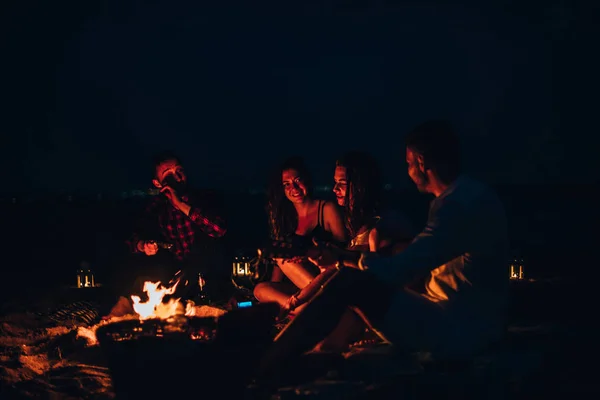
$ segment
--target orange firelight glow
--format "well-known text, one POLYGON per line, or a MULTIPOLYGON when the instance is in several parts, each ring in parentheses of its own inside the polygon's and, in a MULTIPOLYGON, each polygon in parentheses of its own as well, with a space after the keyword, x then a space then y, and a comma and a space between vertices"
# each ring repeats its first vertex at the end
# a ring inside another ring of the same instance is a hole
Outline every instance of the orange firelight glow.
POLYGON ((163 301, 165 296, 173 294, 178 286, 179 281, 175 282, 171 287, 164 287, 160 281, 156 282, 146 281, 143 288, 144 292, 148 295, 148 300, 141 303, 141 297, 134 295, 131 296, 134 311, 138 315, 140 320, 157 319, 166 319, 178 315, 184 315, 188 317, 218 317, 224 314, 224 310, 208 306, 197 306, 191 301, 182 302, 179 298, 172 298, 165 302, 163 301))

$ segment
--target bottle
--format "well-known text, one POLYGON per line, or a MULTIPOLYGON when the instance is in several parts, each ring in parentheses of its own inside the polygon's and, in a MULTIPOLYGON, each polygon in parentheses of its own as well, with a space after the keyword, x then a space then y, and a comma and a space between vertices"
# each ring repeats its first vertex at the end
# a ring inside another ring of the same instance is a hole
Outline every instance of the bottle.
POLYGON ((206 282, 203 277, 202 273, 198 272, 198 289, 196 297, 195 295, 194 303, 198 305, 207 303, 208 299, 208 297, 205 288, 206 282))

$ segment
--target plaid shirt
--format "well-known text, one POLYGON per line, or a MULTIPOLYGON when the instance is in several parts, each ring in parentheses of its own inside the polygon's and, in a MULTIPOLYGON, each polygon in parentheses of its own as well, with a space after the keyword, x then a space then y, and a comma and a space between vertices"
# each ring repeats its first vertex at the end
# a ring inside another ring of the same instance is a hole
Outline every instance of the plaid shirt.
MULTIPOLYGON (((158 195, 153 198, 146 208, 143 217, 139 222, 135 232, 128 243, 134 253, 139 253, 137 245, 140 240, 152 240, 159 241, 163 240, 173 245, 172 251, 176 259, 182 261, 192 250, 192 246, 196 240, 195 236, 199 231, 211 237, 222 237, 226 232, 225 224, 222 218, 215 214, 211 207, 201 205, 207 201, 191 201, 186 197, 182 197, 183 201, 191 206, 189 217, 174 207, 164 195, 158 195)), ((200 196, 195 200, 199 200, 206 196, 200 196)))

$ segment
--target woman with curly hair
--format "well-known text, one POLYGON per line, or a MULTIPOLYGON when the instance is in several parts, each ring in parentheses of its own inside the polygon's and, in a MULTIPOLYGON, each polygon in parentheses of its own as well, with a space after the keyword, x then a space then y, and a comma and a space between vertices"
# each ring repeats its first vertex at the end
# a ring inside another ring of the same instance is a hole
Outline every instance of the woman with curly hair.
MULTIPOLYGON (((402 214, 382 209, 382 194, 383 190, 382 175, 377 162, 367 153, 359 151, 344 153, 336 162, 333 191, 343 212, 344 223, 350 239, 347 249, 365 252, 396 253, 408 246, 413 236, 409 222, 402 214)), ((342 351, 351 343, 364 337, 366 325, 353 311, 348 310, 342 317, 336 329, 315 348, 321 351, 342 351)), ((291 311, 307 303, 317 293, 323 284, 337 272, 337 266, 322 268, 320 275, 301 291, 290 299, 287 306, 291 311)))
POLYGON ((382 209, 382 193, 383 189, 382 176, 378 163, 369 153, 358 151, 344 153, 336 162, 333 191, 339 205, 343 210, 344 222, 350 237, 349 249, 373 252, 389 251, 393 252, 398 251, 412 239, 413 235, 408 220, 398 213, 382 209))
MULTIPOLYGON (((310 245, 313 240, 321 242, 327 241, 342 244, 346 242, 346 233, 341 214, 337 205, 332 202, 313 198, 311 176, 302 158, 298 157, 290 157, 276 171, 270 182, 267 192, 267 210, 269 226, 272 239, 277 240, 292 239, 310 245)), ((306 287, 319 273, 318 268, 305 258, 296 258, 291 260, 277 259, 270 282, 259 283, 254 290, 255 297, 261 302, 277 302, 283 307, 287 306, 293 294, 306 287)))

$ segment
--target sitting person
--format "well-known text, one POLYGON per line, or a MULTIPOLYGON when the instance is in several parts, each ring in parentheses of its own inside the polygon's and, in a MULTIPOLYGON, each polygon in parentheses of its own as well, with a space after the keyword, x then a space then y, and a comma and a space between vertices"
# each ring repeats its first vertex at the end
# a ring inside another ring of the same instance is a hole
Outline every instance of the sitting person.
POLYGON ((504 334, 506 308, 508 301, 508 281, 505 276, 508 247, 507 224, 504 207, 494 191, 483 183, 461 174, 460 143, 451 125, 442 121, 431 121, 416 127, 406 138, 406 159, 409 176, 420 192, 432 194, 435 198, 431 204, 427 225, 404 252, 389 258, 367 257, 363 264, 371 274, 399 289, 383 322, 382 329, 393 342, 407 349, 425 349, 441 357, 467 357, 486 347, 504 334), (426 277, 425 284, 420 293, 404 292, 402 286, 420 276, 426 277))
POLYGON ((272 372, 275 366, 281 366, 280 361, 309 350, 331 332, 348 306, 354 307, 371 326, 399 349, 406 351, 427 351, 439 359, 462 359, 471 357, 503 337, 508 299, 508 280, 506 276, 506 259, 508 247, 507 223, 503 205, 493 190, 484 184, 461 174, 460 143, 450 124, 441 121, 431 121, 416 127, 406 138, 406 161, 408 165, 408 174, 419 190, 434 196, 426 226, 405 250, 393 256, 384 257, 371 253, 363 253, 351 260, 347 253, 325 247, 318 258, 325 267, 343 255, 344 265, 357 268, 343 268, 275 340, 273 346, 265 355, 262 362, 261 373, 272 372), (425 277, 425 284, 418 293, 407 290, 405 285, 420 277, 425 277))
MULTIPOLYGON (((128 242, 131 253, 144 259, 137 262, 130 261, 126 271, 120 270, 118 280, 123 284, 119 291, 122 295, 107 317, 120 316, 132 312, 129 296, 133 294, 140 294, 144 280, 160 281, 165 285, 179 270, 187 272, 187 282, 198 282, 197 273, 202 272, 204 276, 216 277, 220 272, 214 270, 219 264, 224 265, 217 241, 226 234, 226 227, 221 215, 221 208, 211 193, 196 192, 189 187, 187 176, 177 156, 169 152, 156 155, 153 161, 153 185, 160 190, 160 194, 152 198, 141 217, 137 222, 134 233, 128 242), (162 243, 169 247, 168 254, 158 246, 162 243), (131 280, 122 276, 132 275, 131 280)), ((186 284, 182 281, 177 288, 181 288, 186 284)))
MULTIPOLYGON (((293 157, 286 160, 273 176, 267 191, 267 210, 272 239, 281 240, 292 236, 297 240, 309 244, 314 240, 342 243, 346 242, 346 234, 341 214, 336 204, 328 201, 312 198, 312 184, 310 174, 302 159, 298 157, 293 157)), ((254 292, 255 297, 261 302, 277 302, 281 307, 285 307, 292 295, 305 287, 319 274, 319 269, 307 259, 277 259, 272 274, 270 282, 262 282, 256 285, 254 292)))
MULTIPOLYGON (((408 245, 413 235, 407 219, 398 212, 394 213, 381 209, 383 187, 380 169, 377 162, 370 154, 359 151, 353 151, 343 155, 337 160, 334 175, 334 185, 333 190, 339 206, 342 208, 346 229, 351 239, 347 248, 353 250, 372 252, 386 251, 390 253, 408 245)), ((350 309, 344 316, 336 329, 317 349, 325 351, 342 351, 353 339, 357 339, 365 329, 365 325, 350 309)), ((317 291, 322 283, 335 272, 335 267, 323 268, 319 277, 306 287, 288 303, 288 308, 292 310, 309 300, 317 291)))
POLYGON ((382 210, 382 182, 380 169, 375 159, 368 153, 355 151, 347 153, 337 160, 334 176, 334 191, 338 204, 344 209, 344 222, 350 237, 349 249, 376 252, 387 249, 391 251, 399 251, 399 244, 408 244, 414 235, 407 219, 399 213, 388 210, 382 210))

